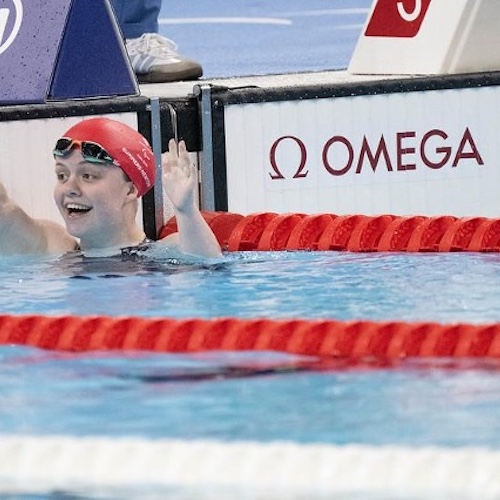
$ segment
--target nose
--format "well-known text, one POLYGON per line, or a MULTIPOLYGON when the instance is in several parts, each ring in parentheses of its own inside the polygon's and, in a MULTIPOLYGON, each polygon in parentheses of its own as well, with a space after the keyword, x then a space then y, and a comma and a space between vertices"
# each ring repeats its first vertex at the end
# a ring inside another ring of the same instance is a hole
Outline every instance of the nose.
POLYGON ((71 175, 66 181, 64 184, 64 187, 67 195, 73 196, 77 196, 81 194, 81 191, 77 177, 73 175, 71 175))

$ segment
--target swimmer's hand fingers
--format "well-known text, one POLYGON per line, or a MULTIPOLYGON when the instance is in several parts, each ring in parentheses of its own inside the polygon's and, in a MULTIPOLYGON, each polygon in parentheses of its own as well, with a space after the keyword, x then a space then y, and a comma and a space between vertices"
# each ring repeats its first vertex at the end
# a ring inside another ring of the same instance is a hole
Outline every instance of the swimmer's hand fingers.
POLYGON ((163 171, 172 171, 178 168, 187 176, 191 174, 190 168, 191 164, 184 140, 181 140, 178 145, 174 139, 170 139, 168 151, 162 155, 163 171))
POLYGON ((191 161, 184 141, 180 141, 178 145, 174 139, 169 140, 169 150, 162 155, 163 186, 166 193, 176 209, 182 211, 195 204, 195 200, 197 177, 197 171, 196 167, 191 161))

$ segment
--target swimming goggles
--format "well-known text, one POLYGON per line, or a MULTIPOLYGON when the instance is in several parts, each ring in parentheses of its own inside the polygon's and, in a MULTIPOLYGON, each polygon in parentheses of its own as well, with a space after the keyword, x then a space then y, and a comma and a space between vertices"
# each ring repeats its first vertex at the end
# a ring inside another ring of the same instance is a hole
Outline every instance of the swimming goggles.
POLYGON ((72 149, 75 145, 80 147, 83 158, 90 163, 107 164, 111 163, 116 164, 115 160, 107 152, 102 146, 94 142, 74 140, 74 139, 63 137, 58 140, 53 151, 54 157, 64 157, 70 154, 72 149))

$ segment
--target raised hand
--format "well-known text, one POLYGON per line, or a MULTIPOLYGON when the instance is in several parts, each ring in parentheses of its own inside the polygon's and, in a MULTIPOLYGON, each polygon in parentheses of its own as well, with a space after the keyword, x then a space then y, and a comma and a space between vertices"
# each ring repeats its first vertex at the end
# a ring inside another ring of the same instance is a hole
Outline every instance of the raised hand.
POLYGON ((184 141, 180 141, 178 145, 174 139, 169 140, 169 150, 162 155, 163 185, 165 191, 170 200, 178 212, 187 212, 197 207, 196 199, 198 178, 196 166, 191 161, 184 141))
POLYGON ((169 152, 162 154, 163 186, 166 193, 173 205, 177 223, 178 232, 167 237, 162 241, 173 243, 183 252, 206 257, 218 257, 222 254, 218 241, 199 210, 197 197, 198 175, 196 167, 190 160, 184 141, 180 141, 178 145, 172 138, 169 142, 169 152))

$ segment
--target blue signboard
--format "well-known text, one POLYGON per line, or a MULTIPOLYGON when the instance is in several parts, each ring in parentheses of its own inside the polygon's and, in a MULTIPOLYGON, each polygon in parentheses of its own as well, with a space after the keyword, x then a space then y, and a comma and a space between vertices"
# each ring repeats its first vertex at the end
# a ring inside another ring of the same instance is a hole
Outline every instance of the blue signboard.
POLYGON ((53 100, 77 99, 129 95, 135 95, 139 93, 136 79, 127 56, 121 33, 108 0, 0 0, 0 105, 30 103, 42 103, 53 100))

